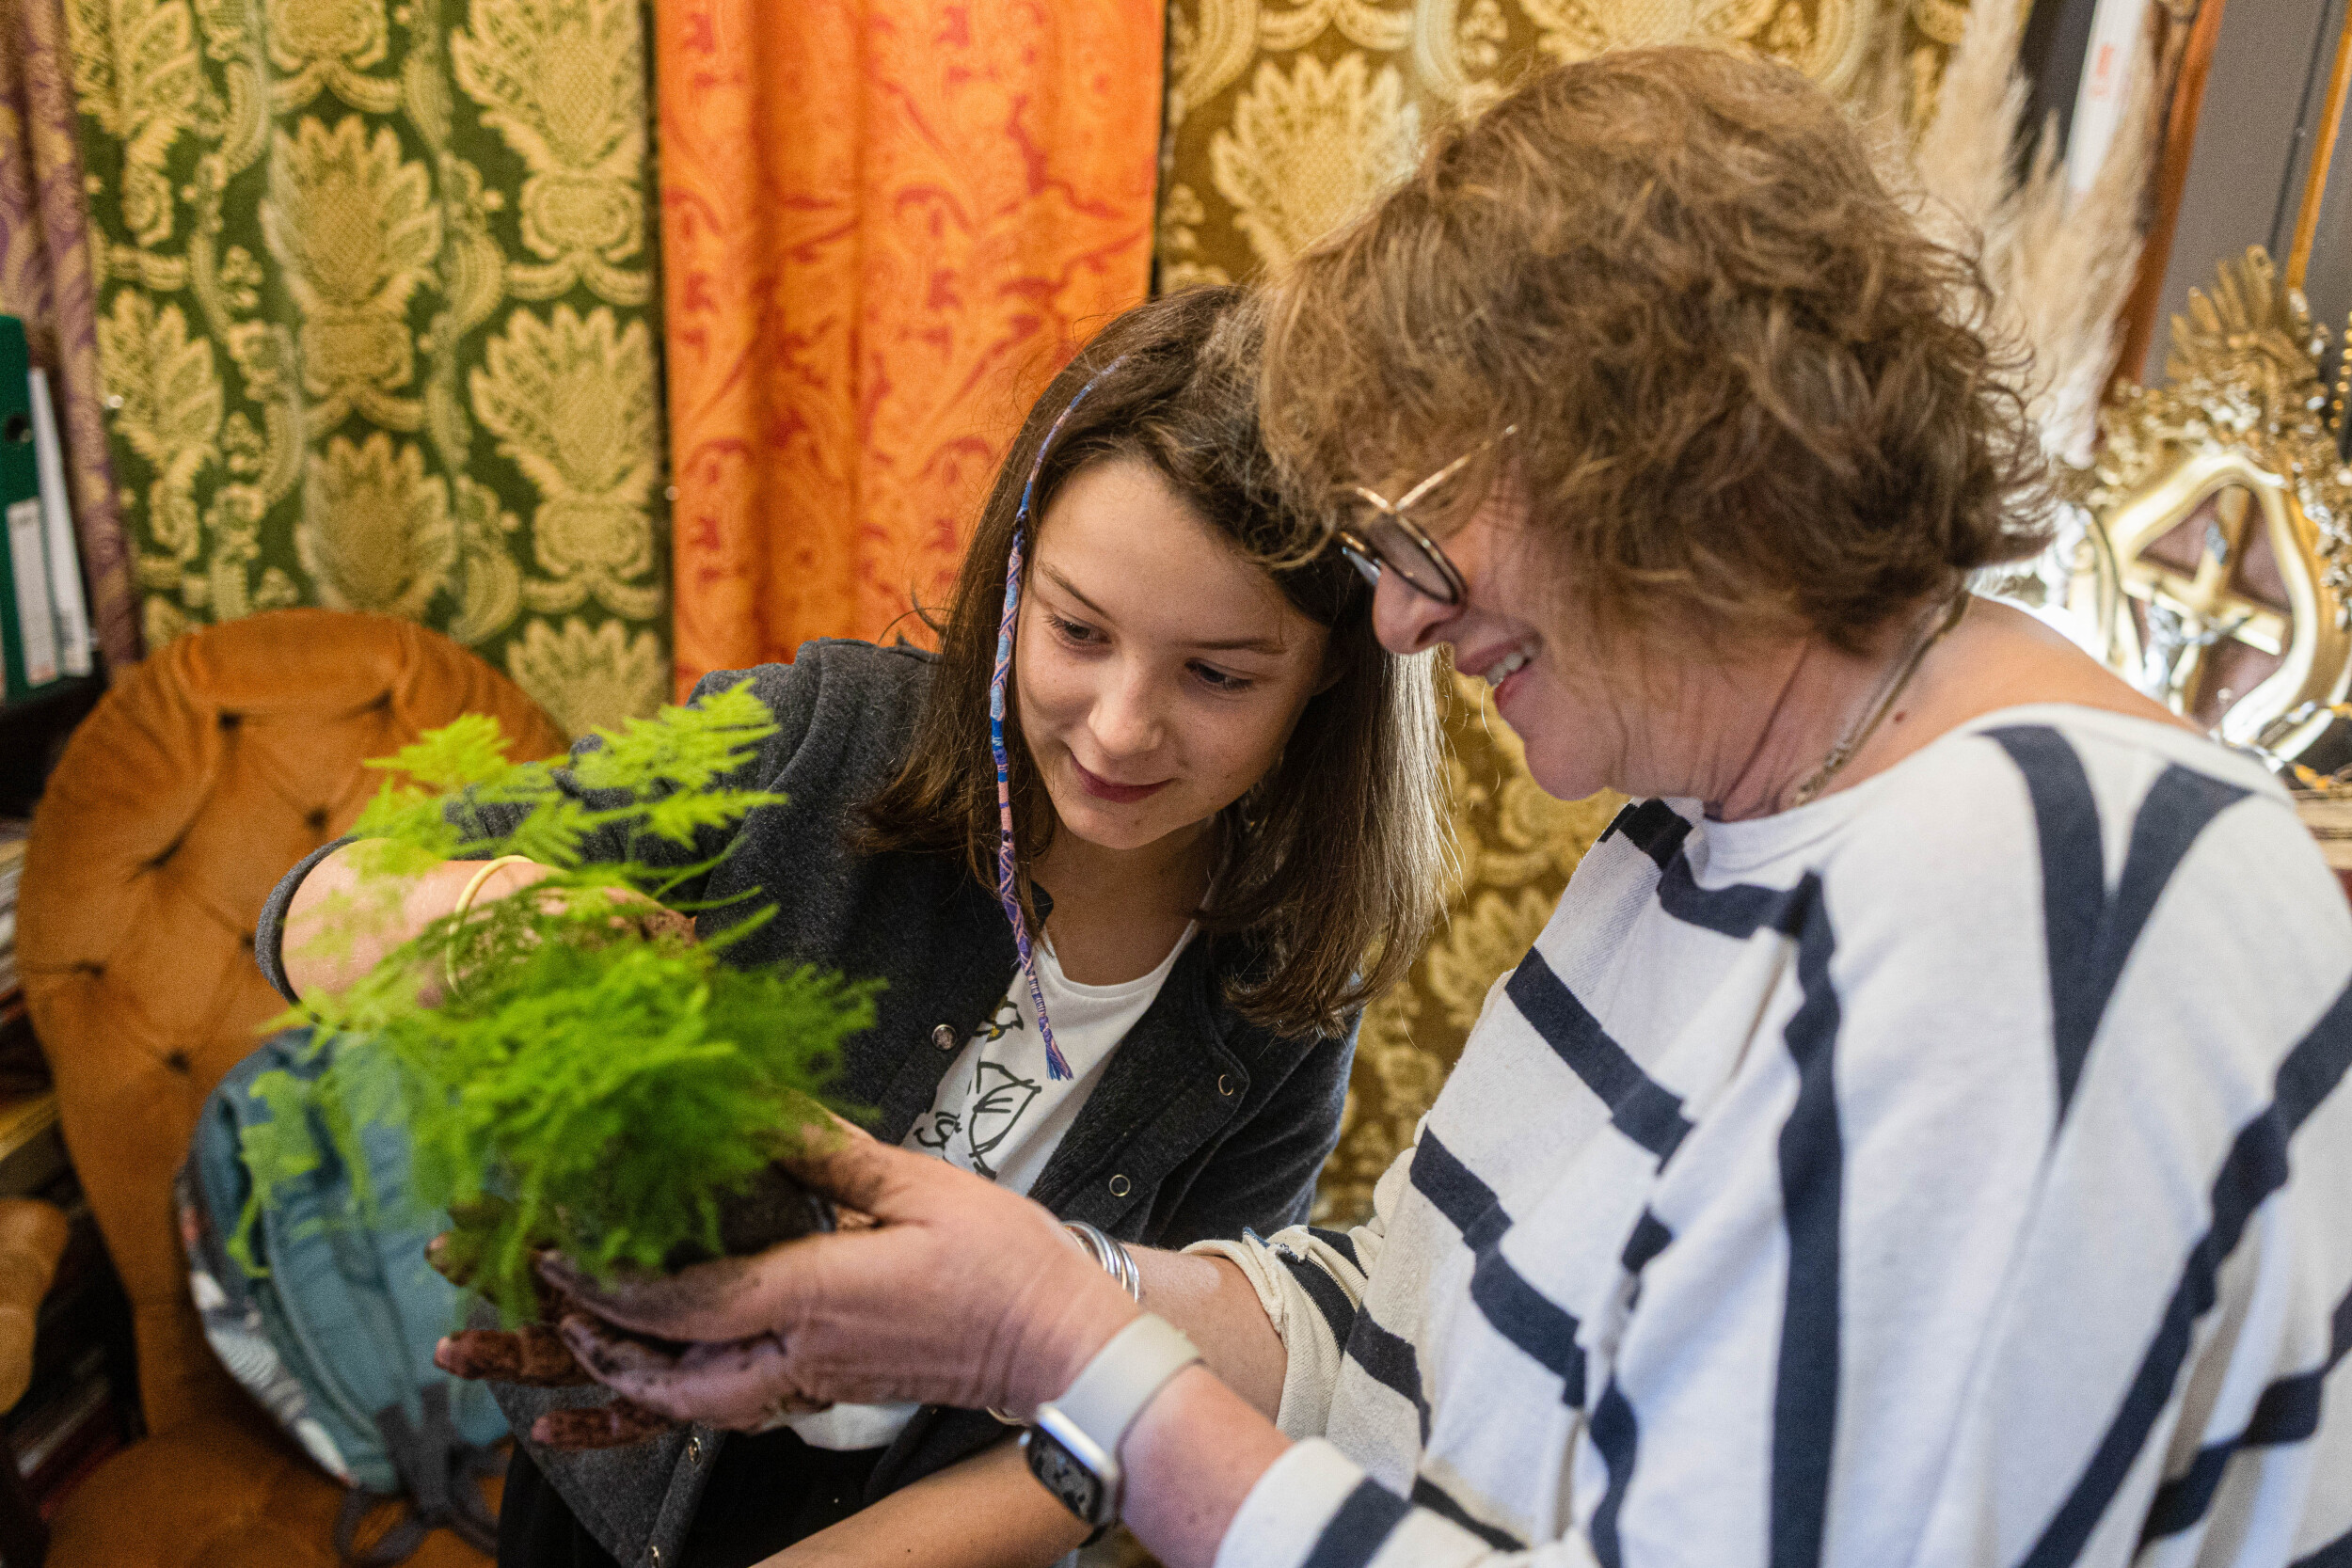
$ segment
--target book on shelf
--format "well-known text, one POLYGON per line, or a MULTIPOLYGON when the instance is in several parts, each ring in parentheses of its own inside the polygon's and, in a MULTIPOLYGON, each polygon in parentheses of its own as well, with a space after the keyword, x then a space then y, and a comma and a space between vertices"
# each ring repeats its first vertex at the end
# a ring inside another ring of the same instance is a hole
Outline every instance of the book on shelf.
POLYGON ((89 676, 96 668, 96 644, 81 577, 79 554, 70 503, 62 441, 47 372, 38 366, 28 369, 28 401, 32 417, 37 475, 43 520, 51 609, 56 623, 60 672, 69 678, 89 676))
POLYGON ((17 993, 19 980, 15 954, 18 892, 25 845, 24 824, 15 819, 0 818, 0 1008, 17 993))
POLYGON ((94 647, 66 489, 63 450, 45 377, 32 368, 22 321, 0 315, 0 701, 18 702, 70 677, 91 674, 95 667, 94 647))

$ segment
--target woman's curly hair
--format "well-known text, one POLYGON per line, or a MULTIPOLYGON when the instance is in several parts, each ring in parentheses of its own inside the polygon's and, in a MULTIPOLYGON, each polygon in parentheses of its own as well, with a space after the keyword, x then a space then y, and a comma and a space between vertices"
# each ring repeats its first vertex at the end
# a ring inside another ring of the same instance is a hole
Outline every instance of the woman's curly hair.
POLYGON ((1851 651, 1896 610, 1954 589, 1975 569, 2032 555, 2046 540, 2040 458, 2010 366, 1987 346, 1984 281, 1971 259, 1930 241, 1874 174, 1860 137, 1826 96, 1793 70, 1704 48, 1617 52, 1541 73, 1478 118, 1439 133, 1415 176, 1359 220, 1309 250, 1277 284, 1262 404, 1266 436, 1299 506, 1330 520, 1343 484, 1405 485, 1515 425, 1518 431, 1430 500, 1437 528, 1459 522, 1499 478, 1523 492, 1563 585, 1600 626, 1780 636, 1815 632, 1851 651))

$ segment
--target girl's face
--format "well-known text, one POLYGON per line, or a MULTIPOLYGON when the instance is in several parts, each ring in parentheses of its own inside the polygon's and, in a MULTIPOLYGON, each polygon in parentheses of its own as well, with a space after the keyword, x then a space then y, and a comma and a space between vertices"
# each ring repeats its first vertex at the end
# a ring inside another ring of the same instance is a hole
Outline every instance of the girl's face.
POLYGON ((1290 604, 1271 578, 1211 529, 1148 463, 1122 457, 1091 465, 1065 481, 1039 524, 1020 610, 1014 673, 1022 732, 1062 828, 1104 849, 1134 849, 1202 823, 1243 794, 1271 768, 1321 677, 1327 633, 1290 604))

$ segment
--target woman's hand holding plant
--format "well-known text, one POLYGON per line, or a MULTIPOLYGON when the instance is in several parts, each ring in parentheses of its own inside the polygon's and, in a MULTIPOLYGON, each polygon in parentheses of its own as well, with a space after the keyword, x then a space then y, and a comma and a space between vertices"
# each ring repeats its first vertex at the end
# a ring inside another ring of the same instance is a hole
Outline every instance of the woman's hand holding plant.
POLYGON ((829 1402, 916 1402, 1026 1411, 1062 1392, 1088 1360, 1139 1310, 1040 1206, 946 1164, 853 1133, 789 1164, 808 1184, 872 1215, 871 1227, 794 1241, 755 1256, 701 1264, 659 1279, 598 1286, 555 1258, 542 1260, 541 1276, 580 1308, 563 1317, 558 1328, 588 1371, 636 1405, 676 1418, 749 1431, 829 1402))

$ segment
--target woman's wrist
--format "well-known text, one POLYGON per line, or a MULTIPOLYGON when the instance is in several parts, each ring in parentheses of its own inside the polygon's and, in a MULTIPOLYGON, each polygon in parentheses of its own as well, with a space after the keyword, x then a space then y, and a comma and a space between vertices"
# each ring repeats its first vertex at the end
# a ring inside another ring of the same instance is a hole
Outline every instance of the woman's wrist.
POLYGON ((1069 1279, 1069 1289, 1060 1289, 1061 1270, 1055 1270, 1057 1305, 1032 1317, 1027 1375, 1023 1380, 1024 1407, 1030 1409, 1059 1397, 1107 1342, 1143 1312, 1113 1278, 1082 1253, 1076 1254, 1083 1269, 1069 1279))

